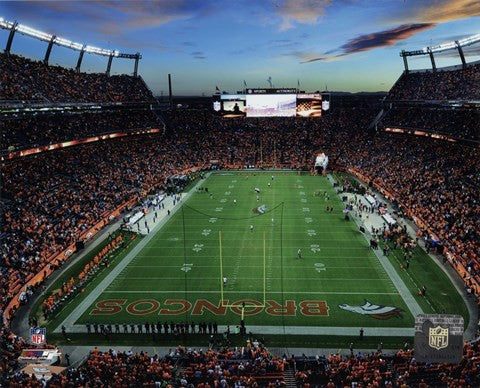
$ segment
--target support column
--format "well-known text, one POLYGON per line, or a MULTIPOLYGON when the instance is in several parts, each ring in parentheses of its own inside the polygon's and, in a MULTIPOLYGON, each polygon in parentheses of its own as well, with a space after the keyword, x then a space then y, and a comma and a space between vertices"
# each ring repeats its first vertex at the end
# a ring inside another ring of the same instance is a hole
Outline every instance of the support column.
POLYGON ((402 50, 401 56, 402 56, 404 64, 405 71, 407 74, 409 70, 408 66, 408 62, 407 57, 404 50, 402 50))
POLYGON ((78 74, 80 71, 81 65, 83 58, 86 46, 84 45, 80 51, 79 58, 78 56, 77 64, 75 69, 78 74))
POLYGON ((17 26, 18 26, 18 22, 14 22, 10 30, 9 36, 7 42, 6 48, 5 49, 5 53, 8 54, 10 53, 11 47, 16 30, 17 26))
POLYGON ((429 47, 428 50, 428 51, 430 58, 432 66, 433 73, 434 72, 436 72, 436 66, 434 57, 433 53, 429 47))
POLYGON ((171 74, 168 74, 168 78, 169 94, 169 99, 170 109, 174 108, 173 107, 173 102, 172 89, 171 74))
POLYGON ((463 68, 467 67, 466 66, 466 61, 464 55, 463 50, 457 39, 455 42, 459 55, 460 56, 463 68))
POLYGON ((50 40, 45 54, 44 61, 43 61, 45 65, 48 65, 48 63, 51 52, 54 42, 54 41, 56 37, 57 36, 53 35, 52 36, 50 40))
POLYGON ((110 76, 111 67, 113 58, 113 54, 112 53, 109 57, 106 71, 106 75, 109 76, 110 76))
POLYGON ((139 61, 141 57, 140 53, 137 52, 135 57, 134 70, 134 77, 137 77, 138 75, 138 67, 139 61))

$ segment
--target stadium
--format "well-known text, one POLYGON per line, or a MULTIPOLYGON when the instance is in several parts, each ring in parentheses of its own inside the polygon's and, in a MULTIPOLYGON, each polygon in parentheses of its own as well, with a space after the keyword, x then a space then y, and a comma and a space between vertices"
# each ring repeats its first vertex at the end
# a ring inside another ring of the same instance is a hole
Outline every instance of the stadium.
POLYGON ((462 1, 388 2, 374 6, 287 0, 244 4, 246 9, 234 16, 208 2, 91 2, 5 2, 0 5, 0 252, 0 315, 0 386, 11 387, 394 387, 480 387, 480 61, 479 6, 462 1), (331 33, 350 39, 334 50, 325 45, 309 52, 292 44, 293 35, 308 41, 316 28, 330 28, 336 11, 349 28, 331 33), (376 16, 396 10, 403 19, 376 22, 369 17, 374 8, 376 16), (368 8, 361 33, 351 7, 368 8), (277 68, 264 72, 264 52, 271 54, 277 68), (253 39, 244 49, 236 39, 253 39), (290 74, 292 57, 299 74, 290 74), (215 28, 227 36, 210 35, 215 28))

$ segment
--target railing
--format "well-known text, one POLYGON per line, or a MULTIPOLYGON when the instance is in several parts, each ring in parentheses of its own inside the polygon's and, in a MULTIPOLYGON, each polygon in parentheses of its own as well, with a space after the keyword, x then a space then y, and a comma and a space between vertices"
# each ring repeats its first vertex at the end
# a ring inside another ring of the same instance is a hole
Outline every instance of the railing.
POLYGON ((154 129, 144 129, 130 130, 126 132, 117 132, 100 135, 86 138, 59 143, 47 145, 16 151, 0 153, 0 161, 5 161, 17 158, 54 150, 89 143, 110 139, 138 135, 159 133, 163 131, 154 127, 154 129))

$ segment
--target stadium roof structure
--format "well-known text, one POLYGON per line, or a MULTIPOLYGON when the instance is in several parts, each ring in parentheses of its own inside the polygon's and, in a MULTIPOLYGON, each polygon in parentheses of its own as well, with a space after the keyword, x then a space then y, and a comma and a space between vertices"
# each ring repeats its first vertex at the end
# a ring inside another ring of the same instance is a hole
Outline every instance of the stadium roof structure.
POLYGON ((48 42, 48 46, 45 53, 44 62, 47 66, 53 45, 56 45, 64 47, 80 52, 77 62, 76 69, 79 73, 84 53, 86 53, 109 57, 106 72, 109 76, 113 59, 115 58, 135 59, 134 72, 134 76, 137 76, 138 72, 138 62, 142 57, 139 52, 133 54, 127 53, 122 53, 117 50, 112 50, 104 49, 89 45, 79 43, 66 39, 41 31, 37 30, 25 25, 14 22, 6 21, 4 18, 0 17, 0 28, 11 31, 10 32, 5 49, 6 54, 10 52, 11 46, 16 32, 43 41, 48 42))
POLYGON ((436 72, 436 66, 435 62, 434 53, 438 53, 449 50, 457 49, 463 66, 466 67, 466 62, 462 47, 470 46, 476 43, 480 42, 480 34, 477 34, 460 40, 456 40, 452 42, 444 43, 436 46, 426 47, 420 50, 408 51, 403 50, 400 52, 400 56, 403 57, 405 69, 408 73, 408 63, 407 58, 408 56, 429 55, 431 60, 432 66, 432 70, 436 72))

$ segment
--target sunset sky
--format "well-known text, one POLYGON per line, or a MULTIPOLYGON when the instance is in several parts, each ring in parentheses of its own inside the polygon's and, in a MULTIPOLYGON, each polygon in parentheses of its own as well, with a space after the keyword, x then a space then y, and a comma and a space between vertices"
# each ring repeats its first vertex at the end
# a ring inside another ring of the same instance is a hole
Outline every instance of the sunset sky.
MULTIPOLYGON (((402 49, 411 50, 463 38, 480 32, 480 1, 474 0, 170 0, 148 1, 0 1, 0 16, 9 21, 13 21, 81 43, 133 53, 140 51, 143 57, 140 63, 139 72, 155 94, 168 93, 167 74, 172 73, 175 95, 212 95, 217 84, 221 90, 234 92, 243 88, 243 79, 251 87, 266 87, 269 76, 276 87, 296 87, 299 79, 302 89, 309 91, 328 89, 339 91, 373 91, 388 90, 403 71, 403 64, 399 54, 402 49)), ((11 52, 37 59, 43 59, 46 43, 16 34, 11 52)), ((74 67, 79 53, 56 46, 52 51, 51 63, 74 67)), ((86 55, 83 64, 83 71, 104 71, 108 58, 86 55)), ((437 67, 460 63, 455 50, 438 56, 437 67)), ((112 73, 133 72, 132 61, 118 59, 113 62, 112 73)), ((467 61, 480 60, 480 44, 466 49, 467 61)), ((410 59, 410 68, 424 68, 430 65, 429 57, 410 59)), ((0 48, 5 48, 8 32, 0 29, 0 48)))

